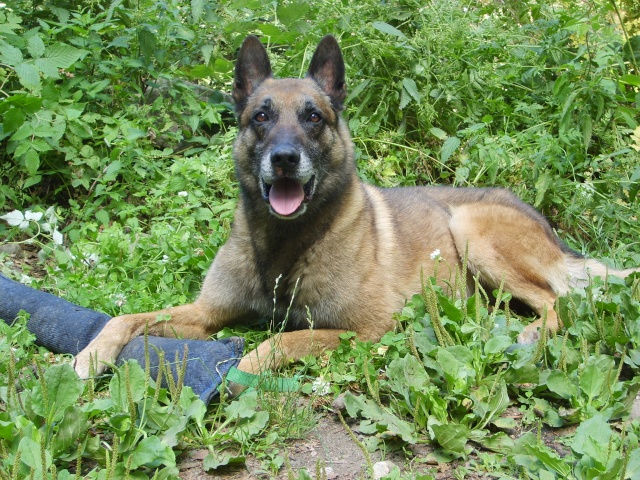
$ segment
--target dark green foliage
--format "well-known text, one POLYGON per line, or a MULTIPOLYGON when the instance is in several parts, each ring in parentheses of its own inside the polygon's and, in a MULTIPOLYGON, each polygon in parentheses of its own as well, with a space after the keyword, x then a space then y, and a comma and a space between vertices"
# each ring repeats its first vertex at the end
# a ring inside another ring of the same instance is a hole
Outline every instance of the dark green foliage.
MULTIPOLYGON (((236 197, 231 148, 236 129, 229 97, 237 48, 248 33, 258 34, 269 48, 276 76, 302 76, 318 41, 326 33, 337 35, 347 63, 348 92, 345 115, 353 133, 361 177, 379 185, 452 184, 462 186, 507 186, 547 215, 562 237, 575 249, 625 266, 640 265, 640 126, 640 38, 637 34, 637 9, 633 1, 549 2, 508 0, 503 2, 333 0, 231 1, 124 0, 8 2, 0 10, 0 220, 0 242, 35 244, 47 278, 33 278, 30 263, 20 264, 24 280, 80 304, 115 315, 192 301, 205 271, 228 232, 236 197)), ((619 426, 638 387, 640 327, 637 278, 613 282, 562 299, 558 309, 569 330, 532 348, 510 349, 525 320, 497 307, 490 312, 481 290, 467 302, 450 298, 434 286, 413 299, 399 315, 399 332, 390 332, 377 344, 359 343, 349 333, 329 358, 311 358, 295 369, 320 378, 303 386, 303 392, 359 390, 367 395, 345 399, 348 415, 358 419, 368 450, 397 448, 428 441, 438 446, 434 460, 467 459, 454 473, 460 478, 473 471, 505 478, 633 478, 640 471, 637 421, 619 426), (514 440, 510 408, 519 412, 523 429, 579 425, 560 456, 533 432, 514 440), (485 452, 469 456, 472 444, 485 452)), ((69 478, 75 468, 89 478, 175 478, 177 454, 196 445, 209 449, 204 469, 244 463, 246 454, 259 458, 264 470, 275 474, 286 462, 280 447, 310 426, 309 407, 298 407, 296 397, 249 396, 236 403, 224 402, 208 411, 188 392, 160 389, 134 365, 118 369, 110 381, 80 385, 67 365, 50 365, 51 358, 35 348, 22 320, 10 328, 0 322, 0 478, 69 478)), ((0 252, 1 272, 18 277, 12 258, 0 252)), ((242 331, 250 347, 269 333, 242 331)), ((389 478, 434 478, 428 475, 394 472, 389 478)))

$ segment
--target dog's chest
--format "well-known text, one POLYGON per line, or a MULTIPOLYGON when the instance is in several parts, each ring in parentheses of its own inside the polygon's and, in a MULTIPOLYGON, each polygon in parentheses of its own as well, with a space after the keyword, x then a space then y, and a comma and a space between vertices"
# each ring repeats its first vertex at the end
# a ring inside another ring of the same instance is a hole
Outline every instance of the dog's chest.
MULTIPOLYGON (((306 327, 310 321, 318 326, 325 325, 338 315, 345 302, 344 296, 347 292, 350 279, 348 274, 349 268, 339 255, 331 254, 323 249, 322 242, 312 246, 291 262, 278 262, 275 257, 268 270, 273 288, 267 288, 266 294, 271 296, 268 299, 275 308, 276 315, 282 320, 286 318, 288 322, 297 327, 306 327)), ((263 284, 269 284, 269 280, 263 278, 263 284)))

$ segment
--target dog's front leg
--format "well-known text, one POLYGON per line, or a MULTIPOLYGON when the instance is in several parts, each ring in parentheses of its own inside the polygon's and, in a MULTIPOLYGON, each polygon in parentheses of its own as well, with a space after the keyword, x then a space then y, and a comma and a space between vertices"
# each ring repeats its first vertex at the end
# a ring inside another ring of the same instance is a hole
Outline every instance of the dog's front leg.
POLYGON ((113 363, 124 346, 135 337, 143 334, 148 327, 148 335, 168 337, 176 337, 194 339, 205 339, 216 330, 213 320, 209 311, 197 303, 185 305, 148 313, 132 314, 115 317, 108 322, 103 329, 76 357, 74 363, 74 367, 80 378, 89 378, 91 366, 93 362, 95 374, 101 374, 106 368, 105 362, 113 363))
MULTIPOLYGON (((321 355, 324 351, 337 348, 340 342, 339 335, 346 332, 346 330, 330 329, 321 329, 317 330, 304 330, 280 333, 261 343, 258 347, 247 354, 242 358, 237 368, 242 371, 254 374, 276 369, 290 361, 296 361, 307 355, 321 355)), ((231 394, 235 396, 239 395, 246 387, 234 383, 227 386, 231 394)))

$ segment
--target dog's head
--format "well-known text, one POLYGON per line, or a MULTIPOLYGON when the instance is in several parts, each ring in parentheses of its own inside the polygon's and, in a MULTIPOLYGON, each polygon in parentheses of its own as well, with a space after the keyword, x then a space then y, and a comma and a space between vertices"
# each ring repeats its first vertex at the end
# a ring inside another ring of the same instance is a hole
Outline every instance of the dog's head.
POLYGON ((340 49, 334 36, 323 37, 313 56, 306 77, 302 79, 274 79, 267 53, 258 38, 249 35, 245 40, 240 50, 236 66, 233 92, 240 129, 234 151, 238 178, 244 194, 263 199, 271 214, 281 219, 293 219, 302 216, 311 204, 319 202, 319 197, 330 194, 330 188, 324 188, 337 182, 327 182, 332 176, 342 173, 343 164, 351 159, 349 135, 340 117, 346 92, 344 77, 345 67, 340 49))

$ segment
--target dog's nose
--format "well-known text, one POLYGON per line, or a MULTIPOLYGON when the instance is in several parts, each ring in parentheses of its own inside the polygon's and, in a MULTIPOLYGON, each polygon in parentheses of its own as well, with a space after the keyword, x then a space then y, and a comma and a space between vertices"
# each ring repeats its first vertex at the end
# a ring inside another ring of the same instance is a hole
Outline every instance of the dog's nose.
POLYGON ((297 148, 290 144, 281 144, 276 146, 272 149, 271 156, 271 161, 274 167, 285 168, 283 169, 294 167, 298 165, 300 161, 300 153, 297 148))

